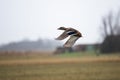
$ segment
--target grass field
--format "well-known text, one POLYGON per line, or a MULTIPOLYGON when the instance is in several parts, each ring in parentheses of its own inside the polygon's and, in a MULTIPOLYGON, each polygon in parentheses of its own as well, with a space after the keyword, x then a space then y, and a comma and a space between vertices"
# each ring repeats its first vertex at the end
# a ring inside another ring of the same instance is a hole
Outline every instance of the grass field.
POLYGON ((66 54, 52 55, 35 54, 25 55, 1 55, 0 58, 0 80, 120 80, 120 54, 101 55, 97 56, 93 53, 70 53, 72 54, 67 53, 66 54))

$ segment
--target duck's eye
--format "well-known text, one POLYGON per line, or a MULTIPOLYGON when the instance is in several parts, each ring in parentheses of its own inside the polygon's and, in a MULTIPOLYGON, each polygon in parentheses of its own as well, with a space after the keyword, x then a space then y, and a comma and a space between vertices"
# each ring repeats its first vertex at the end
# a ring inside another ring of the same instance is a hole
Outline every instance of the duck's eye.
POLYGON ((70 31, 66 33, 69 35, 75 34, 75 32, 74 31, 70 31))

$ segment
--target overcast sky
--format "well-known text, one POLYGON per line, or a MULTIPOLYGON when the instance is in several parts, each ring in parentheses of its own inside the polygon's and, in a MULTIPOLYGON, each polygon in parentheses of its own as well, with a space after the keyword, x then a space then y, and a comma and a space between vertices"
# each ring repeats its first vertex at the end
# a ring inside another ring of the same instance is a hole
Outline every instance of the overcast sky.
POLYGON ((55 38, 60 34, 62 33, 62 31, 58 31, 57 28, 63 26, 68 27, 72 27, 78 30, 83 34, 83 38, 81 38, 76 42, 79 43, 95 43, 100 41, 100 32, 99 27, 101 22, 102 16, 108 15, 107 14, 111 11, 117 11, 120 7, 120 0, 0 0, 0 45, 15 41, 20 41, 25 39, 36 40, 40 38, 54 39, 55 38))

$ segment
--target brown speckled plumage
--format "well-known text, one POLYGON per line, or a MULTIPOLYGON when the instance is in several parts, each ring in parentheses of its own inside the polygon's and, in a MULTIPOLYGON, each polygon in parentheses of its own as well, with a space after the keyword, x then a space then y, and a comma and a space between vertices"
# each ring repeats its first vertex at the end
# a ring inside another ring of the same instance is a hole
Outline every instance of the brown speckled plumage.
POLYGON ((82 35, 78 30, 71 28, 70 28, 61 27, 57 29, 60 30, 64 30, 64 31, 60 36, 55 39, 58 40, 62 40, 68 37, 69 35, 70 37, 66 42, 64 45, 64 47, 72 47, 76 41, 77 40, 81 37, 82 37, 82 35))

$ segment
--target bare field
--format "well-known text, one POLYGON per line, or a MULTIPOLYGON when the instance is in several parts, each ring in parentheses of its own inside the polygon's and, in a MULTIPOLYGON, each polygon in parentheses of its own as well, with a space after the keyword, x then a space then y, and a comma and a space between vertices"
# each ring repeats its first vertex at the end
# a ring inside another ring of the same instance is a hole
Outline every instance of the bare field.
POLYGON ((90 57, 76 58, 59 58, 51 57, 49 58, 43 58, 37 59, 39 58, 34 59, 36 58, 32 59, 25 59, 21 60, 23 59, 20 59, 16 60, 18 59, 14 60, 2 60, 0 61, 0 65, 13 65, 17 64, 15 65, 24 64, 24 65, 31 64, 49 64, 64 63, 81 63, 96 62, 120 62, 120 58, 118 57, 90 57))
POLYGON ((38 54, 26 55, 19 55, 21 56, 15 55, 4 55, 0 56, 0 80, 120 80, 120 56, 118 55, 102 55, 98 56, 94 55, 90 55, 81 53, 76 53, 74 54, 70 54, 52 55, 53 54, 45 55, 38 54))

